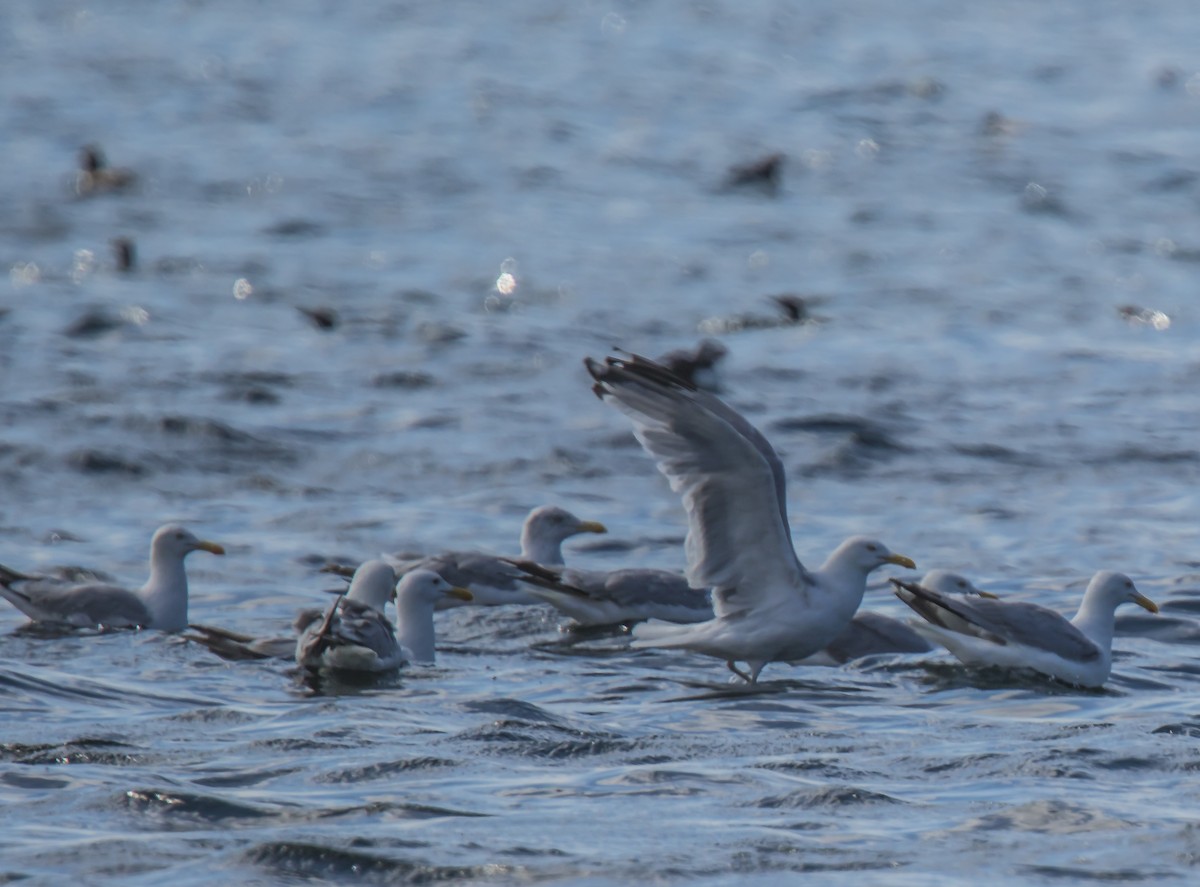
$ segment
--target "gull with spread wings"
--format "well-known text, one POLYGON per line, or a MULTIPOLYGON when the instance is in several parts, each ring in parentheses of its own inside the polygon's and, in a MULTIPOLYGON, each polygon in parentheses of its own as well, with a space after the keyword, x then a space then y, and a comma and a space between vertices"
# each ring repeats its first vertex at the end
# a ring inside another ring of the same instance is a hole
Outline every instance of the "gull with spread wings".
POLYGON ((683 648, 724 659, 730 670, 752 684, 769 661, 797 661, 825 647, 847 626, 862 601, 868 574, 885 563, 915 568, 910 558, 891 552, 882 542, 858 535, 844 541, 817 571, 806 569, 793 550, 786 510, 786 482, 782 463, 765 437, 740 414, 715 396, 699 390, 655 362, 636 355, 584 360, 598 397, 611 403, 633 420, 635 436, 682 499, 690 521, 685 547, 688 583, 697 588, 711 588, 714 618, 688 626, 651 621, 635 627, 633 646, 683 648))

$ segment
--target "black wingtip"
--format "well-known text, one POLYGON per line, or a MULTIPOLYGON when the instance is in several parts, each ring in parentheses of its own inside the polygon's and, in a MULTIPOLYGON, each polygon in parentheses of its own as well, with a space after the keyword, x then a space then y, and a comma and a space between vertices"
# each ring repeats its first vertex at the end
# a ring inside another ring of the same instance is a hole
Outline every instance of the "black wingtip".
POLYGON ((697 392, 697 386, 656 361, 639 354, 614 348, 621 356, 609 355, 602 363, 590 357, 585 357, 584 363, 587 370, 596 383, 591 390, 601 399, 609 392, 606 386, 621 381, 636 380, 664 387, 697 392))

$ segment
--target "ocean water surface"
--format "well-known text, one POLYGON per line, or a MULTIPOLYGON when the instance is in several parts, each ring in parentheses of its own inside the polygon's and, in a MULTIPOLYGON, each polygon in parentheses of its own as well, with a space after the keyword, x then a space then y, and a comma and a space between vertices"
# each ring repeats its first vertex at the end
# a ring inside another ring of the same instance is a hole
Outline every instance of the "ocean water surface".
MULTIPOLYGON (((722 394, 766 433, 784 459, 796 552, 813 567, 847 534, 867 531, 926 567, 954 568, 1002 595, 1070 610, 1097 568, 1126 571, 1164 614, 1120 616, 1113 679, 1086 692, 1027 676, 963 669, 944 656, 876 657, 833 669, 770 665, 752 692, 729 686, 723 663, 684 653, 627 650, 621 637, 569 641, 548 608, 461 609, 438 615, 439 663, 376 681, 305 686, 284 662, 229 662, 182 638, 149 632, 44 636, 6 604, 0 626, 0 881, 106 884, 315 883, 775 884, 803 873, 821 884, 1193 883, 1200 854, 1200 622, 1200 437, 1197 287, 1200 282, 1200 22, 1189 4, 708 3, 69 3, 9 2, 0 12, 0 260, 0 562, 25 571, 75 564, 140 584, 153 528, 177 519, 229 551, 190 556, 191 620, 255 634, 285 633, 297 608, 327 602, 320 564, 390 552, 472 548, 515 554, 523 515, 547 501, 608 525, 610 534, 567 543, 570 564, 682 568, 685 514, 620 414, 592 397, 580 360, 618 347, 653 356, 713 335, 727 346, 722 394), (77 176, 78 152, 92 143, 137 180, 112 192, 77 176), (736 182, 729 170, 783 154, 778 176, 736 182), (804 322, 788 322, 771 297, 805 298, 804 322), (112 241, 134 243, 134 266, 123 271, 112 241)), ((901 616, 877 573, 863 606, 901 616)))

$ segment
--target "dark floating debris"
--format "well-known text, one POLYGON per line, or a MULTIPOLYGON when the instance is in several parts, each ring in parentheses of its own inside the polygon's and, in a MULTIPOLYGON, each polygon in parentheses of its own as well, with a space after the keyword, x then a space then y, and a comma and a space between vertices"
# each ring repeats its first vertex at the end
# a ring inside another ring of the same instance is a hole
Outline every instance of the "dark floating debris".
POLYGON ((95 338, 125 326, 127 322, 123 317, 103 307, 93 307, 88 309, 64 329, 64 335, 71 338, 95 338))
POLYGON ((130 272, 135 270, 137 260, 135 242, 129 237, 117 237, 110 242, 113 249, 116 269, 121 272, 130 272))
POLYGON ((1179 70, 1173 67, 1165 66, 1158 71, 1155 77, 1155 82, 1158 87, 1165 90, 1169 90, 1173 89, 1179 85, 1182 79, 1179 70))
POLYGON ((717 374, 717 365, 728 353, 728 349, 716 339, 705 338, 692 348, 676 349, 657 358, 657 362, 669 369, 673 373, 696 387, 715 392, 721 390, 717 374))
POLYGON ((989 137, 1004 137, 1017 135, 1027 127, 1024 123, 1006 116, 999 111, 991 110, 984 114, 979 127, 980 134, 989 137))
POLYGON ((788 432, 803 432, 844 435, 856 446, 878 450, 907 451, 907 447, 898 441, 888 429, 880 423, 860 416, 839 414, 817 414, 806 416, 789 417, 774 421, 771 426, 773 430, 788 432))
POLYGON ((333 330, 339 326, 340 320, 336 311, 332 308, 324 307, 307 308, 298 306, 297 311, 307 318, 316 328, 323 330, 333 330))
POLYGON ((726 189, 756 189, 771 197, 777 196, 782 187, 782 171, 787 156, 779 151, 749 163, 736 165, 730 168, 726 181, 726 189))
POLYGON ((80 151, 80 168, 76 174, 75 187, 76 194, 81 197, 96 196, 102 194, 119 192, 132 188, 137 182, 137 175, 131 169, 108 167, 104 153, 98 145, 91 144, 83 147, 80 151))
POLYGON ((699 331, 710 335, 756 329, 764 329, 824 322, 824 318, 813 315, 810 307, 823 301, 822 297, 804 296, 788 293, 769 297, 779 313, 773 316, 747 313, 723 317, 709 317, 699 323, 699 331))
POLYGON ((448 344, 462 339, 468 335, 466 331, 448 323, 437 321, 429 321, 420 324, 415 331, 417 338, 425 344, 438 345, 448 344))
POLYGON ((373 386, 379 388, 390 388, 414 390, 431 387, 436 384, 435 378, 425 372, 401 370, 377 374, 372 381, 373 386))
POLYGON ((147 474, 150 468, 143 463, 131 461, 119 455, 94 449, 82 449, 71 454, 68 458, 69 465, 82 473, 91 474, 124 475, 128 477, 141 477, 147 474))
POLYGON ((311 220, 300 218, 293 218, 281 221, 266 228, 265 232, 271 235, 282 237, 294 237, 298 238, 319 236, 323 234, 325 230, 324 226, 311 220))

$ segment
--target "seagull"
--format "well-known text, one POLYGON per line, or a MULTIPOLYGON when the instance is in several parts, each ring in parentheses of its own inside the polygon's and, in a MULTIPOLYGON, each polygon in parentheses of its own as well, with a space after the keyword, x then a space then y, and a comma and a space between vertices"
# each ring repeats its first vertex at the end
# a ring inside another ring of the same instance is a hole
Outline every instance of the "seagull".
POLYGON ((184 559, 190 552, 200 550, 223 556, 225 550, 216 543, 199 539, 184 527, 174 524, 159 527, 152 539, 150 549, 150 576, 144 586, 135 590, 112 584, 96 582, 78 584, 51 577, 25 574, 0 565, 0 594, 34 622, 75 627, 137 627, 175 633, 187 628, 188 588, 184 559))
MULTIPOLYGON (((798 663, 802 665, 838 665, 867 656, 894 653, 928 653, 937 647, 904 621, 875 612, 859 610, 845 629, 823 650, 798 663)), ((921 586, 947 594, 972 595, 996 600, 995 595, 980 589, 963 576, 944 570, 938 569, 927 572, 920 582, 921 586)))
MULTIPOLYGON (((405 560, 392 556, 384 556, 401 576, 412 570, 421 569, 433 571, 454 585, 470 590, 475 605, 486 606, 513 604, 534 604, 542 602, 520 583, 523 573, 502 557, 474 551, 450 551, 422 558, 405 560)), ((544 565, 560 565, 564 563, 561 546, 566 539, 582 533, 606 533, 606 527, 598 522, 582 520, 564 509, 554 506, 542 506, 532 510, 524 522, 521 535, 521 559, 544 565)), ((438 603, 438 610, 461 605, 458 600, 444 599, 438 603)))
POLYGON ((683 575, 665 570, 633 568, 610 571, 592 571, 540 565, 530 561, 514 560, 509 562, 523 572, 522 581, 534 586, 529 592, 574 620, 579 627, 625 624, 648 619, 657 619, 675 623, 693 623, 708 620, 714 617, 707 590, 691 588, 683 575))
POLYGON ((1115 608, 1129 601, 1157 614, 1157 605, 1137 590, 1130 577, 1114 571, 1099 571, 1090 580, 1076 615, 1070 620, 1054 610, 1028 602, 958 598, 915 584, 892 579, 896 595, 926 621, 914 623, 919 632, 941 645, 966 664, 1030 669, 1072 685, 1097 688, 1105 683, 1111 671, 1115 608))
POLYGON ((431 663, 435 660, 434 604, 444 595, 470 600, 470 592, 453 586, 437 574, 427 570, 413 570, 395 587, 395 574, 391 565, 379 560, 369 560, 359 567, 346 594, 334 601, 322 618, 312 621, 295 642, 296 663, 304 668, 376 673, 393 670, 408 662, 431 663), (393 626, 383 611, 395 593, 398 622, 393 626))
POLYGON ((587 357, 584 364, 595 382, 593 391, 632 418, 636 437, 683 500, 690 524, 685 545, 688 582, 694 587, 711 587, 714 618, 688 626, 652 621, 635 626, 633 646, 683 648, 724 659, 729 670, 753 685, 768 661, 797 661, 825 647, 849 622, 863 598, 868 573, 887 563, 914 569, 912 560, 863 535, 845 540, 816 572, 804 568, 793 550, 786 510, 786 484, 783 465, 767 440, 742 415, 711 394, 701 391, 645 357, 630 355, 597 361, 587 357), (749 670, 738 669, 737 662, 746 662, 749 670))

